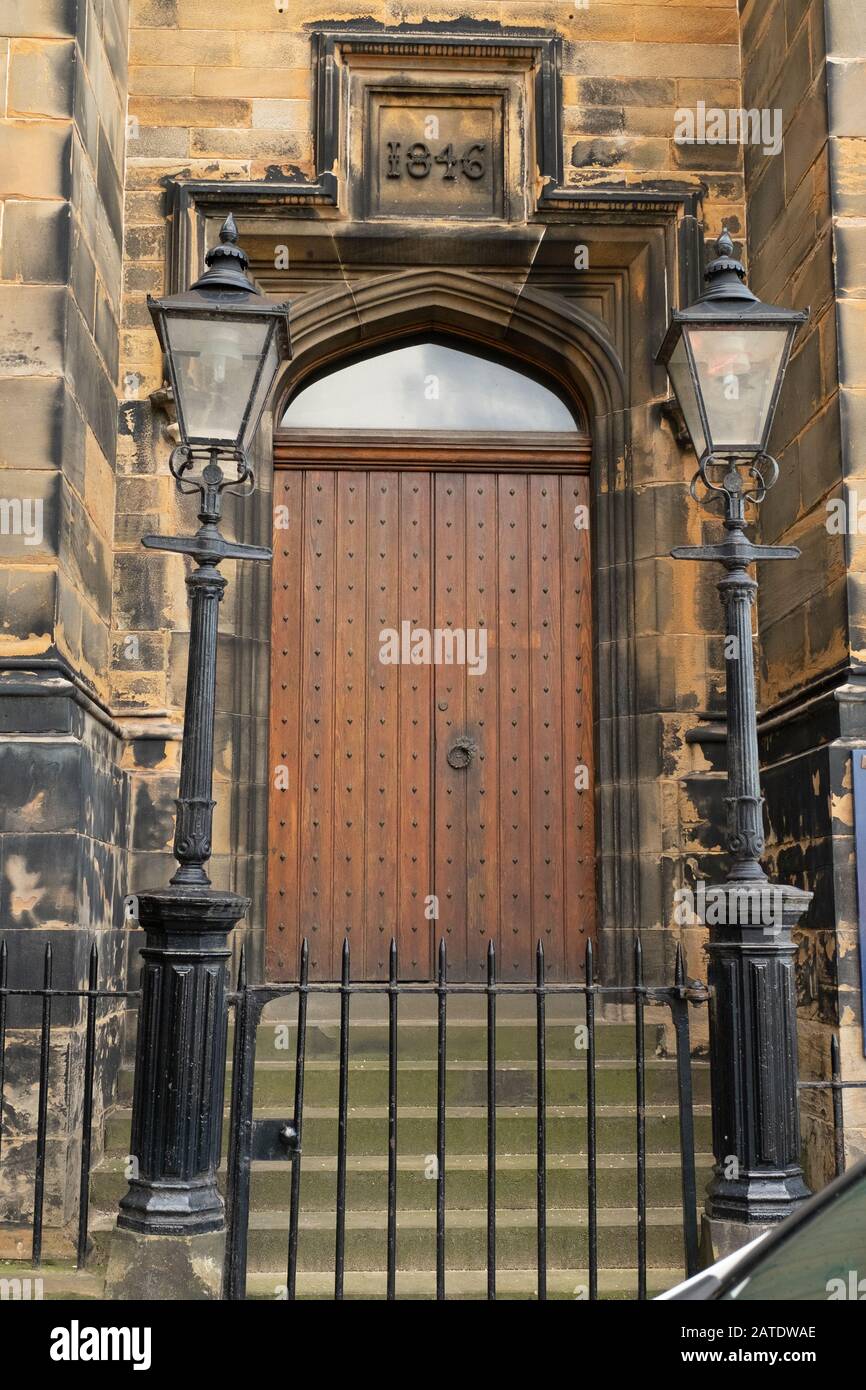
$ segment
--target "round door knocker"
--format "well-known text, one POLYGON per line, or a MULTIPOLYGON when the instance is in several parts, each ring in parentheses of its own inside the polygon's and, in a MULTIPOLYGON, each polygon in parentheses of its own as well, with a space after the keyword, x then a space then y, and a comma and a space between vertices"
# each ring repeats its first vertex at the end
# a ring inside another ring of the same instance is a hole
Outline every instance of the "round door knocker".
POLYGON ((463 735, 455 739, 449 748, 446 755, 448 765, 457 770, 466 768, 477 754, 477 746, 471 737, 463 735))

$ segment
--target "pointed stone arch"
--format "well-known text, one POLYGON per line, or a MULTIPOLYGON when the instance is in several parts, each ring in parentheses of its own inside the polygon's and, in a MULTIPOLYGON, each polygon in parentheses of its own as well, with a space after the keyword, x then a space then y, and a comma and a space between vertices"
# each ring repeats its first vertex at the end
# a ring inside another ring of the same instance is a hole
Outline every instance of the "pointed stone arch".
POLYGON ((292 304, 293 357, 277 386, 275 418, 279 418, 289 396, 306 377, 328 363, 361 350, 427 331, 468 338, 542 369, 558 380, 584 413, 591 428, 597 420, 626 410, 626 392, 623 368, 613 344, 600 321, 558 297, 538 290, 447 267, 416 267, 301 297, 292 304))

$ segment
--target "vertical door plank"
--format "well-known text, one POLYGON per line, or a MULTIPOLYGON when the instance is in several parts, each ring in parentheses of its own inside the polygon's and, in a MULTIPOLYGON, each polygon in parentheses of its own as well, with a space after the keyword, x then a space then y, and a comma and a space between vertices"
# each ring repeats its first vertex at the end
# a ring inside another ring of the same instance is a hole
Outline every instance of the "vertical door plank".
POLYGON ((273 584, 271 627, 271 684, 269 762, 268 886, 267 979, 289 980, 297 968, 299 953, 298 926, 299 805, 300 799, 300 692, 299 675, 304 638, 302 527, 305 473, 293 470, 276 474, 274 487, 273 584))
MULTIPOLYGON (((452 768, 447 755, 456 738, 466 733, 465 664, 442 663, 434 665, 435 775, 434 801, 435 887, 439 910, 437 937, 446 939, 449 961, 455 971, 465 970, 467 949, 466 934, 466 822, 467 789, 466 768, 452 768)), ((435 475, 434 538, 434 627, 441 630, 465 628, 465 494, 466 480, 463 474, 439 473, 435 475)))
POLYGON ((565 794, 563 812, 565 857, 564 868, 567 924, 566 965, 569 979, 581 979, 586 939, 595 932, 594 777, 592 697, 592 650, 589 528, 584 525, 575 526, 575 518, 582 522, 587 513, 577 514, 575 508, 589 508, 589 480, 583 476, 561 476, 562 602, 562 674, 563 706, 562 729, 565 794), (575 782, 586 783, 586 789, 578 789, 575 782))
POLYGON ((530 641, 530 705, 532 710, 531 821, 532 893, 533 938, 543 942, 549 978, 563 978, 565 958, 563 859, 562 690, 562 663, 559 477, 555 475, 529 475, 530 641))
POLYGON ((339 976, 343 938, 348 935, 353 956, 363 959, 366 901, 365 893, 366 739, 365 707, 368 636, 366 625, 366 474, 343 471, 336 474, 335 600, 334 823, 333 950, 330 964, 334 979, 339 976))
MULTIPOLYGON (((392 848, 398 880, 398 943, 402 972, 407 978, 426 979, 432 975, 436 921, 430 914, 434 889, 432 850, 432 718, 433 678, 430 664, 412 663, 399 667, 399 836, 392 848)), ((431 474, 406 471, 400 475, 400 508, 399 619, 410 623, 410 630, 432 628, 432 567, 433 563, 431 474)))
POLYGON ((367 704, 366 737, 368 766, 366 805, 367 861, 365 977, 379 979, 387 977, 389 944, 397 929, 397 878, 395 858, 399 835, 398 738, 399 665, 382 663, 380 633, 387 628, 399 630, 399 528, 400 474, 376 471, 369 474, 367 521, 367 704))
POLYGON ((468 978, 485 978, 487 944, 492 937, 498 954, 500 949, 499 874, 499 660, 497 620, 498 594, 497 479, 494 473, 466 477, 466 629, 487 632, 486 670, 475 674, 467 667, 466 690, 466 724, 478 747, 478 756, 467 770, 467 906, 468 978))
POLYGON ((499 492, 500 775, 501 859, 500 906, 502 925, 502 977, 515 980, 531 978, 532 965, 531 760, 531 735, 533 712, 530 702, 529 650, 530 646, 528 502, 527 476, 502 474, 499 479, 499 492))
POLYGON ((327 471, 310 470, 307 481, 303 525, 305 626, 301 678, 301 825, 299 910, 300 935, 309 939, 311 973, 321 976, 332 967, 334 809, 335 585, 335 473, 327 471))

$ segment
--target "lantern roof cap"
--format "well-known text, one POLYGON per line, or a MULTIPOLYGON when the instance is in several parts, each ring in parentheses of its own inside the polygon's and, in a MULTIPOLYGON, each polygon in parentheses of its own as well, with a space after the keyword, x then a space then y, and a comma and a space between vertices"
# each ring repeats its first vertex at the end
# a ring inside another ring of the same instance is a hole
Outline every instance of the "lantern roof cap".
POLYGON ((762 302, 747 286, 743 264, 734 254, 734 245, 726 228, 716 241, 716 255, 705 269, 707 287, 703 294, 686 308, 673 311, 667 331, 656 356, 656 361, 663 364, 668 361, 684 328, 714 326, 721 327, 798 326, 808 320, 810 311, 790 309, 762 302))
POLYGON ((723 299, 758 303, 757 296, 747 287, 745 269, 741 261, 735 257, 733 243, 727 228, 723 228, 715 247, 716 255, 706 268, 704 274, 707 287, 696 303, 723 299))
POLYGON ((147 295, 147 305, 153 319, 160 344, 165 352, 169 351, 164 322, 166 314, 221 319, 238 315, 244 318, 277 317, 282 356, 291 357, 288 301, 276 301, 263 294, 248 274, 249 256, 237 243, 238 231, 234 217, 230 212, 221 227, 219 243, 205 254, 206 271, 187 289, 160 299, 147 295))
POLYGON ((230 211, 220 230, 218 244, 207 251, 205 258, 206 270, 191 287, 192 291, 206 292, 211 291, 234 290, 256 295, 260 293, 248 274, 249 256, 238 244, 238 232, 234 216, 230 211))

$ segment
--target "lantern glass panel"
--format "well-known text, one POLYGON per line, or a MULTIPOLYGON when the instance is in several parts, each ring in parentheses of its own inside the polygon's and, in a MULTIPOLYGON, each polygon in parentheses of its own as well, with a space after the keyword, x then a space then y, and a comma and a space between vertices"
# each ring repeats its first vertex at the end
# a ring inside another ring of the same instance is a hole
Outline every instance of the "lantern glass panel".
POLYGON ((700 460, 706 450, 706 441, 700 414, 695 386, 686 349, 685 338, 681 335, 667 365, 667 370, 684 417, 696 454, 700 460))
POLYGON ((224 320, 175 314, 168 310, 165 315, 165 331, 174 370, 178 409, 187 442, 237 441, 243 426, 270 325, 268 318, 224 320))
POLYGON ((272 331, 256 392, 252 404, 242 443, 244 449, 248 448, 252 441, 258 427, 262 412, 267 401, 279 366, 279 356, 276 333, 272 331))
POLYGON ((699 328, 690 326, 684 330, 688 335, 713 450, 718 451, 735 447, 757 452, 764 446, 768 430, 775 389, 783 361, 790 330, 786 327, 762 327, 699 328))

